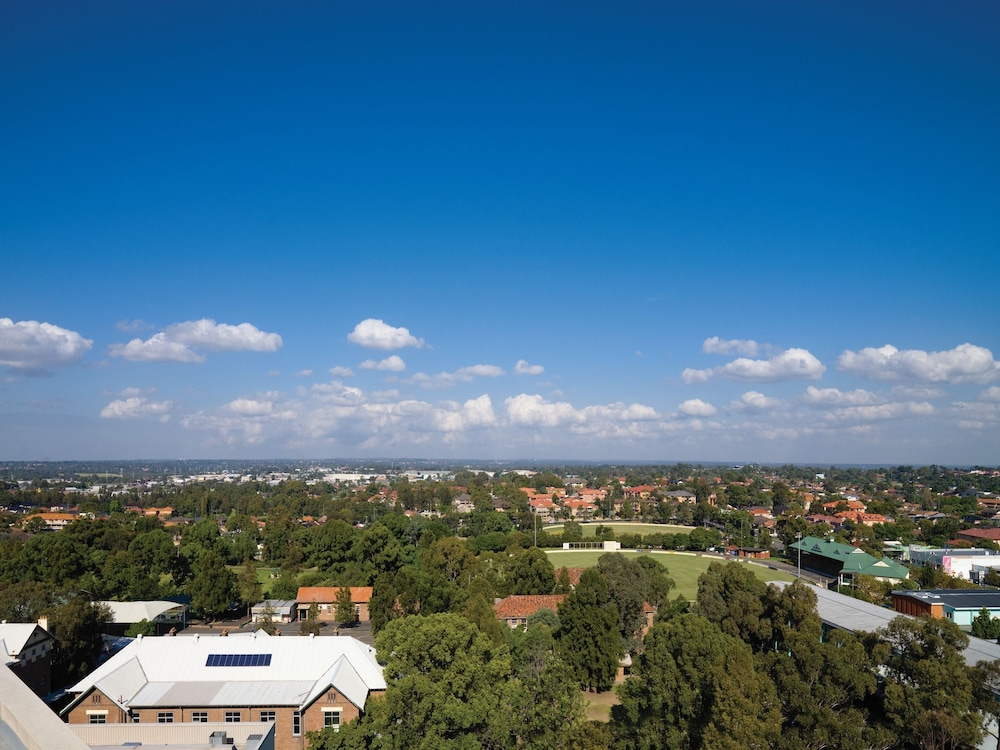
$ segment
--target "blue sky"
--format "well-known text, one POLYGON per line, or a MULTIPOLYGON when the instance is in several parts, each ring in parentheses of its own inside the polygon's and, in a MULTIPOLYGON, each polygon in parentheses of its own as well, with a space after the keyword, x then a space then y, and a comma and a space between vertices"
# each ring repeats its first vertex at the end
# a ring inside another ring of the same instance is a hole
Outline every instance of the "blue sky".
POLYGON ((996 465, 1000 454, 1000 324, 994 288, 1000 267, 1000 4, 908 2, 504 3, 19 3, 0 24, 0 268, 0 458, 11 460, 237 457, 424 457, 996 465))

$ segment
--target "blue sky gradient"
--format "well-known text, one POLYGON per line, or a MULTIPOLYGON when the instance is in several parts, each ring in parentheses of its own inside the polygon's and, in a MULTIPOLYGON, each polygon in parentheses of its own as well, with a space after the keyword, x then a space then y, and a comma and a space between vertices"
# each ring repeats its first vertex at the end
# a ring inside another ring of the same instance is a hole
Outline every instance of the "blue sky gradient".
POLYGON ((1000 453, 1000 321, 993 302, 1000 263, 1000 6, 993 2, 509 3, 47 3, 9 8, 0 27, 0 262, 0 458, 431 457, 996 465, 1000 453))

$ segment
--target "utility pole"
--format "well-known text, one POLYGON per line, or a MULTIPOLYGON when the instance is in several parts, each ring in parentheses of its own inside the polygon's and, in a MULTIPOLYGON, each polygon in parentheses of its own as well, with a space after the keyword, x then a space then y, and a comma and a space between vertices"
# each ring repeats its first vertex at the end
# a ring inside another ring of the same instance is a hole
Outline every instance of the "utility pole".
POLYGON ((796 533, 798 555, 797 576, 801 580, 801 543, 802 535, 801 531, 796 533))

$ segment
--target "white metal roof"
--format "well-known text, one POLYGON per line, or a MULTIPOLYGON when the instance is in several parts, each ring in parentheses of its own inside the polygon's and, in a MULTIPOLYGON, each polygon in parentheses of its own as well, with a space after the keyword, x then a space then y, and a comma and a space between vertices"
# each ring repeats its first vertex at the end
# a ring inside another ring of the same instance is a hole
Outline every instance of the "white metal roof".
POLYGON ((349 636, 313 637, 271 637, 261 633, 245 637, 198 636, 180 637, 145 637, 137 639, 68 691, 82 696, 94 686, 125 707, 260 705, 282 705, 302 707, 332 686, 362 709, 370 690, 385 690, 386 685, 373 648, 349 636), (209 655, 269 654, 268 666, 206 666, 209 655))
POLYGON ((2 622, 0 626, 0 656, 5 664, 13 662, 22 651, 33 633, 39 626, 35 623, 10 623, 2 622))

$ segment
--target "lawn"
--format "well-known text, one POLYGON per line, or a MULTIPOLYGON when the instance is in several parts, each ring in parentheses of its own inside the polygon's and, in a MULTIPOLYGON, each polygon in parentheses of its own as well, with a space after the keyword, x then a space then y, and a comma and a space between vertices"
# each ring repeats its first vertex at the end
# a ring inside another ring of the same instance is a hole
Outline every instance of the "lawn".
MULTIPOLYGON (((722 560, 718 556, 693 553, 662 551, 654 551, 650 553, 638 553, 633 550, 622 550, 622 554, 634 558, 647 554, 651 554, 668 569, 670 575, 676 583, 676 588, 671 592, 672 596, 679 594, 690 600, 695 598, 697 591, 697 579, 707 568, 711 562, 718 562, 722 560)), ((598 550, 590 551, 582 550, 546 550, 550 560, 555 568, 566 567, 594 567, 603 551, 598 550)), ((763 565, 740 562, 731 562, 727 564, 749 565, 750 569, 761 579, 766 582, 777 580, 792 582, 794 576, 781 571, 773 570, 763 565)))

